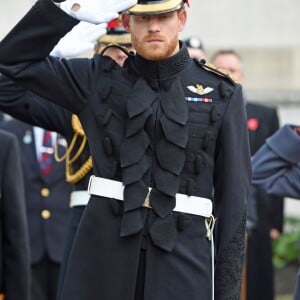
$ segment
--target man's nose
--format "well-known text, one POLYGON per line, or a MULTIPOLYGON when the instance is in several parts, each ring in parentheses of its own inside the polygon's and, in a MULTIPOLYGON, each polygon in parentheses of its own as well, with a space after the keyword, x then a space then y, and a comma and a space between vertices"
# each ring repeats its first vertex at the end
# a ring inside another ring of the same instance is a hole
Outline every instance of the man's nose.
POLYGON ((158 16, 151 16, 151 18, 149 20, 149 31, 151 32, 155 32, 160 31, 160 26, 159 21, 157 17, 158 16))

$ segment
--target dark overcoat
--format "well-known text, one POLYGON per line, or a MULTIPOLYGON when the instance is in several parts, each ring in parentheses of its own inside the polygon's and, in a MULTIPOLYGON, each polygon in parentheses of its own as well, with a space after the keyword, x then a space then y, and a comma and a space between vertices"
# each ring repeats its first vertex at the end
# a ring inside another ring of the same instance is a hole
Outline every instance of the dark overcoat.
POLYGON ((22 171, 19 148, 17 140, 14 136, 0 129, 0 222, 0 294, 5 294, 5 299, 16 300, 29 300, 30 264, 29 240, 27 226, 23 180, 22 171))
MULTIPOLYGON (((248 239, 247 264, 247 300, 273 300, 274 296, 274 273, 272 261, 273 252, 272 249, 272 241, 270 235, 270 229, 276 229, 281 233, 283 224, 283 198, 281 197, 267 195, 265 191, 258 187, 253 187, 253 194, 256 200, 257 216, 256 228, 251 234, 248 239)), ((247 118, 251 156, 263 145, 267 138, 271 136, 279 127, 279 122, 277 112, 275 108, 266 106, 248 101, 246 107, 247 118)))
POLYGON ((0 71, 38 94, 61 105, 79 116, 88 138, 96 176, 122 181, 125 186, 124 203, 106 197, 92 196, 83 216, 73 247, 63 292, 62 299, 134 299, 141 248, 146 257, 144 285, 144 299, 192 299, 211 299, 211 269, 211 243, 206 236, 205 218, 201 216, 173 212, 176 192, 213 199, 213 212, 217 219, 215 231, 215 289, 216 299, 239 299, 241 269, 243 256, 245 221, 245 203, 248 196, 251 171, 249 145, 241 87, 235 84, 227 77, 190 58, 185 47, 172 57, 160 62, 147 61, 138 55, 129 57, 124 68, 119 67, 112 59, 96 55, 92 59, 58 60, 45 57, 62 36, 78 22, 66 15, 50 1, 44 0, 38 2, 25 17, 0 44, 0 71), (141 208, 142 204, 148 191, 148 187, 153 187, 149 198, 153 209, 141 208), (39 48, 32 46, 38 40, 39 48))
POLYGON ((42 260, 46 254, 55 262, 59 263, 62 261, 65 237, 69 213, 69 197, 73 187, 65 182, 64 173, 64 166, 53 161, 52 169, 47 178, 43 176, 37 158, 33 129, 31 125, 15 120, 9 120, 1 124, 1 128, 15 134, 18 140, 21 151, 21 159, 24 178, 26 206, 30 243, 31 257, 32 265, 42 260), (51 213, 50 218, 43 218, 42 212, 47 210, 51 213), (49 192, 44 194, 46 188, 49 192))

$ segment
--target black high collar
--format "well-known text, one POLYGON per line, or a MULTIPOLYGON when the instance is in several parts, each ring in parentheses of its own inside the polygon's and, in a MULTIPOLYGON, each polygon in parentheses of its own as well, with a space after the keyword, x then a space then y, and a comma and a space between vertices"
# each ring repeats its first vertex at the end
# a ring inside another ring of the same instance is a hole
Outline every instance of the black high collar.
POLYGON ((160 61, 152 61, 148 60, 137 54, 134 57, 132 66, 135 71, 147 78, 152 79, 164 79, 169 78, 174 76, 184 69, 184 68, 190 59, 186 46, 180 42, 180 50, 174 55, 164 60, 160 61))

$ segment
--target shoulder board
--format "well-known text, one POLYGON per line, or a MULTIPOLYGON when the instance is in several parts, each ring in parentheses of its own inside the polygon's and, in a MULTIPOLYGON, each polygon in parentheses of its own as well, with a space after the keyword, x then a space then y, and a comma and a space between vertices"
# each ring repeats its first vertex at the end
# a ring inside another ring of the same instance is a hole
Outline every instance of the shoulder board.
POLYGON ((199 66, 200 66, 204 69, 208 71, 216 74, 222 77, 227 79, 231 83, 235 85, 237 82, 237 80, 227 71, 223 69, 218 68, 212 64, 207 64, 205 60, 195 60, 199 66))

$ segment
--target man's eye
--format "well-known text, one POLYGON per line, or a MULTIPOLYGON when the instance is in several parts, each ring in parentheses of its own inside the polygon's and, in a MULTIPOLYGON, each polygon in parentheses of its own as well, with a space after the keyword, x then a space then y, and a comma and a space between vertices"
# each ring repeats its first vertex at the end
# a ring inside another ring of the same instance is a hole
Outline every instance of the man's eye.
POLYGON ((161 20, 166 19, 168 18, 168 15, 160 15, 160 19, 163 19, 161 20))
POLYGON ((141 16, 141 20, 146 21, 150 18, 147 16, 141 16))

